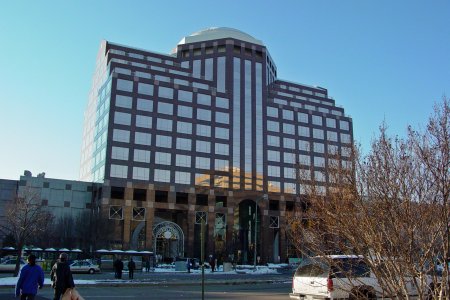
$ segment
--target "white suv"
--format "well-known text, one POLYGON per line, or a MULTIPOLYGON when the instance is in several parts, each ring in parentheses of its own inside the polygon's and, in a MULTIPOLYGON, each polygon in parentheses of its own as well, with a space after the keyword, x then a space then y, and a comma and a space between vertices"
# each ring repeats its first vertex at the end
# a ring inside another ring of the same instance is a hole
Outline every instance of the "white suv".
MULTIPOLYGON (((370 269, 360 256, 352 255, 329 255, 331 256, 314 257, 306 260, 299 266, 294 275, 292 285, 292 293, 290 293, 290 298, 303 300, 312 299, 377 299, 377 296, 382 298, 382 290, 376 278, 370 270, 370 269)), ((417 291, 410 285, 411 289, 407 292, 411 295, 417 294, 417 291)))

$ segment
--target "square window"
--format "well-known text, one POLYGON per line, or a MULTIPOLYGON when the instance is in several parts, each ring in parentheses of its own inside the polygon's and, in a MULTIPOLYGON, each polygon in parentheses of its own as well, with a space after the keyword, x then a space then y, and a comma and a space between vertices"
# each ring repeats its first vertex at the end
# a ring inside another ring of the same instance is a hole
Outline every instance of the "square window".
POLYGON ((206 223, 207 225, 207 213, 205 212, 199 211, 201 212, 197 211, 195 217, 195 224, 202 224, 203 221, 205 225, 206 223))

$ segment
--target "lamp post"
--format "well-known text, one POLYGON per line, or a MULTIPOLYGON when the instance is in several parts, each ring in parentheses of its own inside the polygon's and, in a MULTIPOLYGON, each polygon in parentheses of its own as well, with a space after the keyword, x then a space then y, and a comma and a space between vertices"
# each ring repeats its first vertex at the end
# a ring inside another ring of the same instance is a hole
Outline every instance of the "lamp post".
POLYGON ((257 223, 258 205, 258 200, 262 199, 265 200, 268 198, 267 194, 264 194, 260 197, 256 198, 255 203, 255 217, 254 236, 254 270, 256 270, 257 256, 257 223))

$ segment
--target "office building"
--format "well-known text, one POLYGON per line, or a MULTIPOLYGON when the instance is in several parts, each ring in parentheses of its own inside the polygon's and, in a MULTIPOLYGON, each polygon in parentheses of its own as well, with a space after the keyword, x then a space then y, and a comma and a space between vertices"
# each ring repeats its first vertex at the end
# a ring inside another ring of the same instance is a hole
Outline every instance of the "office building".
POLYGON ((205 235, 206 255, 212 254, 221 259, 231 259, 245 263, 254 261, 255 239, 258 259, 262 262, 284 261, 289 255, 285 224, 287 215, 295 209, 295 200, 305 186, 299 184, 297 172, 300 168, 310 179, 323 184, 320 191, 326 193, 328 153, 340 153, 344 158, 348 155, 352 141, 352 121, 328 94, 326 89, 278 79, 276 65, 264 43, 243 32, 228 28, 210 28, 184 37, 169 54, 162 54, 105 41, 101 43, 85 116, 80 174, 80 180, 103 183, 101 207, 116 228, 116 235, 110 246, 118 248, 150 249, 167 260, 177 257, 200 257, 201 222, 206 222, 205 235))

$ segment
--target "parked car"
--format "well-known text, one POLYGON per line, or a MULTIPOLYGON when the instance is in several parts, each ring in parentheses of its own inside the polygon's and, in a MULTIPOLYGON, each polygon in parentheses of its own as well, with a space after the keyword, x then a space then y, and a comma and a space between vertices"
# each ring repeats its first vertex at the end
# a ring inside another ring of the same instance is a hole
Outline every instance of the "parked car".
POLYGON ((70 263, 70 268, 73 273, 87 273, 92 274, 101 272, 100 271, 100 269, 98 265, 95 265, 88 261, 83 261, 85 260, 81 261, 76 261, 71 264, 70 263))
MULTIPOLYGON (((11 258, 4 261, 0 264, 0 272, 14 272, 16 265, 17 258, 11 258)), ((26 263, 22 258, 20 261, 20 268, 22 268, 26 263)))
MULTIPOLYGON (((297 269, 294 275, 292 285, 292 292, 289 298, 296 299, 370 299, 382 298, 382 290, 377 279, 368 266, 362 259, 362 257, 354 255, 332 255, 328 256, 319 256, 308 259, 302 262, 297 269)), ((411 283, 407 285, 411 288, 408 292, 409 295, 416 295, 417 291, 411 283)))

